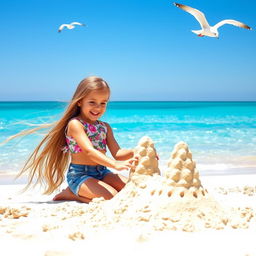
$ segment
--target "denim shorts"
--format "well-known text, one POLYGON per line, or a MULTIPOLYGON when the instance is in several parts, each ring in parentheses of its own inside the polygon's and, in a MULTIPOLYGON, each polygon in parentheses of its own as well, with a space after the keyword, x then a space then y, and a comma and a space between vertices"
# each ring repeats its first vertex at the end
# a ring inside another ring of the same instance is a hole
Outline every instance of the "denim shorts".
POLYGON ((69 187, 74 194, 78 195, 79 190, 81 185, 88 179, 90 178, 94 178, 100 180, 102 180, 106 175, 107 174, 112 172, 105 167, 106 166, 98 165, 83 165, 70 163, 68 171, 67 174, 67 182, 69 187))

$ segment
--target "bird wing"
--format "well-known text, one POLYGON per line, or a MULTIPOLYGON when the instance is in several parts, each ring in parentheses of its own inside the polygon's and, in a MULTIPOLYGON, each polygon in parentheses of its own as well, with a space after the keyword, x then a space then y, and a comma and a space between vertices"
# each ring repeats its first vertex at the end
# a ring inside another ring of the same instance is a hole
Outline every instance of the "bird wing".
POLYGON ((73 22, 69 24, 74 25, 79 25, 84 26, 86 25, 79 22, 73 22))
POLYGON ((223 20, 214 25, 214 28, 218 29, 220 27, 226 24, 228 24, 236 26, 247 29, 252 30, 252 28, 245 24, 241 22, 235 20, 229 19, 225 19, 227 20, 223 20))
POLYGON ((174 3, 175 6, 178 7, 194 16, 196 19, 200 24, 202 28, 208 28, 210 27, 206 19, 204 14, 200 11, 196 9, 182 4, 174 3))
POLYGON ((68 26, 68 24, 63 24, 58 28, 58 32, 60 32, 64 29, 63 28, 68 26))

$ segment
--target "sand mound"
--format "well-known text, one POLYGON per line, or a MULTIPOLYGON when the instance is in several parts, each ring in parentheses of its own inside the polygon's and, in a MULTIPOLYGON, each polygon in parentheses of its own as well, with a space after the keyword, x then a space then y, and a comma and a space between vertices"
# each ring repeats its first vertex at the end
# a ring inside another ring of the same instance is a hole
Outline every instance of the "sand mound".
MULTIPOLYGON (((41 237, 50 239, 54 236, 72 241, 82 241, 91 236, 95 232, 114 230, 126 229, 138 231, 141 235, 150 234, 154 231, 180 230, 190 232, 208 229, 245 228, 256 226, 255 208, 249 207, 225 207, 212 197, 202 185, 199 173, 193 160, 192 155, 186 143, 182 142, 176 144, 169 160, 168 166, 161 177, 153 141, 149 137, 143 137, 134 150, 139 160, 137 165, 133 167, 129 176, 129 180, 124 189, 117 194, 112 200, 97 198, 87 205, 75 202, 49 203, 40 203, 31 208, 18 204, 12 206, 0 206, 0 226, 3 234, 24 239, 36 239, 40 233, 41 237)), ((254 187, 244 187, 244 194, 248 196, 255 193, 254 187)), ((230 191, 221 191, 230 195, 230 191)))
POLYGON ((165 172, 165 177, 169 182, 168 184, 173 188, 169 193, 175 195, 173 196, 178 196, 182 197, 187 196, 194 196, 195 198, 202 197, 206 196, 207 192, 202 186, 199 177, 199 173, 196 167, 196 163, 192 159, 192 154, 188 148, 187 144, 183 142, 179 142, 175 146, 168 163, 168 168, 165 172))
POLYGON ((160 176, 160 171, 158 167, 158 161, 156 155, 156 150, 155 150, 153 141, 148 137, 144 136, 140 140, 137 147, 135 147, 134 152, 135 156, 137 156, 139 161, 139 163, 130 170, 130 176, 129 174, 130 180, 133 176, 137 176, 143 174, 148 175, 159 174, 160 176))
POLYGON ((234 228, 246 228, 251 220, 255 216, 252 208, 236 209, 227 209, 222 206, 213 198, 209 194, 202 186, 196 164, 192 159, 192 155, 186 143, 180 142, 175 146, 168 163, 168 167, 163 176, 160 176, 154 145, 151 139, 147 137, 143 137, 139 142, 135 150, 136 154, 139 159, 139 163, 131 170, 130 179, 124 189, 111 200, 105 201, 101 198, 94 199, 89 205, 87 213, 88 223, 93 228, 101 227, 112 228, 123 226, 127 227, 132 226, 152 230, 171 230, 198 231, 207 228, 218 229, 222 229, 228 226, 234 228))

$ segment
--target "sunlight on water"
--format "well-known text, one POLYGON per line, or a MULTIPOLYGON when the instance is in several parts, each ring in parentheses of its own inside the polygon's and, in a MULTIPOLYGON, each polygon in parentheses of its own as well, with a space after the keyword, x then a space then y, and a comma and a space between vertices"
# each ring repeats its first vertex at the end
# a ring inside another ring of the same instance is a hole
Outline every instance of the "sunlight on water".
MULTIPOLYGON (((180 141, 184 141, 188 143, 194 158, 200 166, 206 169, 214 165, 216 170, 219 168, 231 168, 231 166, 255 166, 256 146, 256 102, 110 102, 108 109, 102 120, 108 122, 112 127, 116 138, 121 147, 131 148, 136 146, 138 141, 141 137, 146 135, 151 137, 154 141, 159 155, 161 164, 165 164, 175 144, 180 141)), ((33 128, 32 124, 50 123, 57 120, 65 109, 66 103, 60 102, 0 102, 0 141, 24 129, 33 128)), ((39 142, 42 136, 37 134, 14 140, 5 145, 0 147, 0 171, 4 172, 9 171, 16 171, 21 168, 22 164, 39 142)))

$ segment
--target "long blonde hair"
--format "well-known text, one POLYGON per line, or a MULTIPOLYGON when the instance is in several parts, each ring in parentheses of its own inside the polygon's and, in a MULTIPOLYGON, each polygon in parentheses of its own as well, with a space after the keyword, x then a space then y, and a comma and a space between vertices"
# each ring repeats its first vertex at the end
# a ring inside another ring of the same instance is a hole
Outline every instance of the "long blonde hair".
POLYGON ((64 179, 64 175, 69 163, 70 157, 70 153, 63 153, 62 148, 66 145, 65 132, 66 127, 70 119, 80 114, 80 108, 77 103, 92 91, 95 90, 107 89, 110 93, 110 89, 106 81, 101 78, 94 76, 90 76, 80 82, 74 94, 72 99, 66 109, 62 118, 54 124, 47 124, 30 130, 24 131, 8 139, 12 139, 18 136, 30 134, 40 129, 44 128, 53 127, 36 148, 26 162, 24 166, 18 175, 18 177, 27 172, 28 172, 28 183, 25 189, 28 189, 35 179, 34 185, 39 184, 45 186, 44 194, 50 194, 56 190, 62 183, 64 179))

